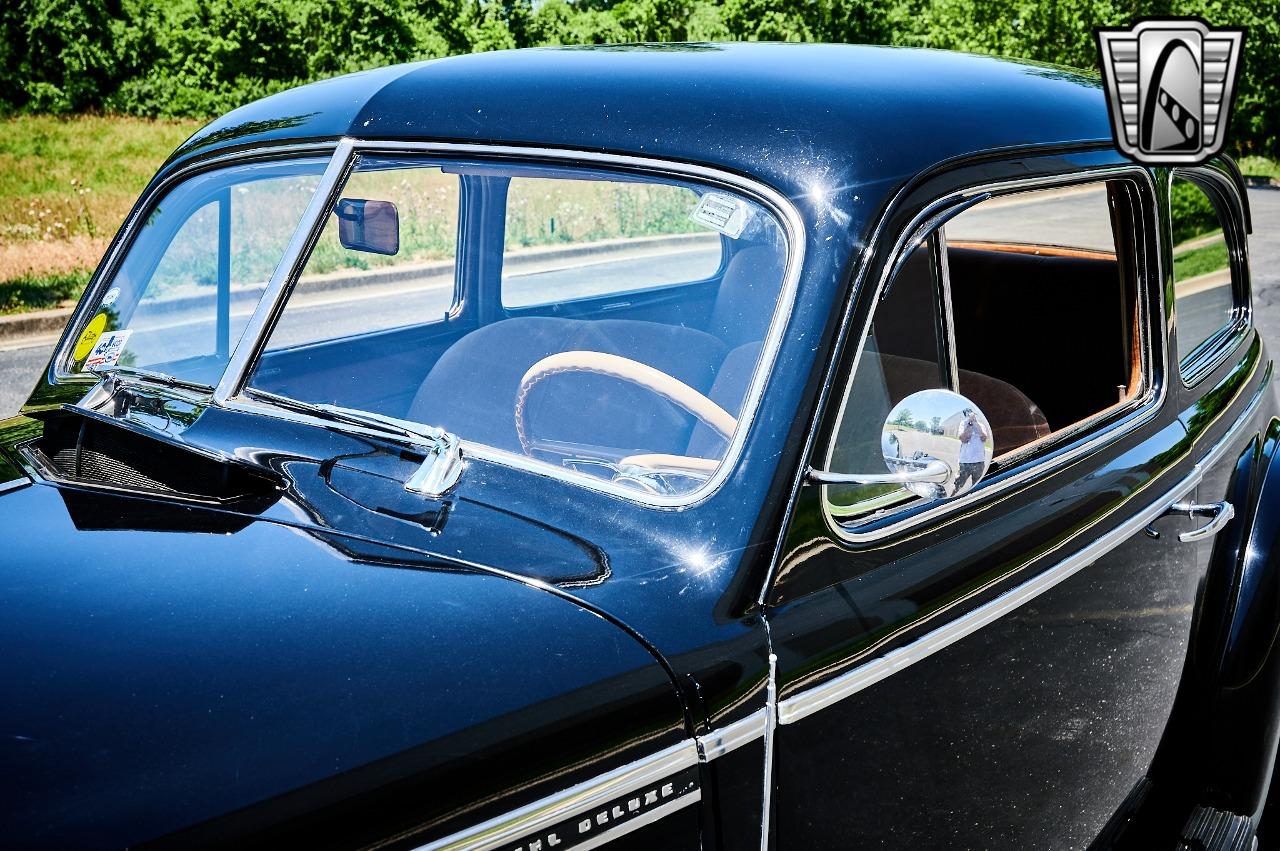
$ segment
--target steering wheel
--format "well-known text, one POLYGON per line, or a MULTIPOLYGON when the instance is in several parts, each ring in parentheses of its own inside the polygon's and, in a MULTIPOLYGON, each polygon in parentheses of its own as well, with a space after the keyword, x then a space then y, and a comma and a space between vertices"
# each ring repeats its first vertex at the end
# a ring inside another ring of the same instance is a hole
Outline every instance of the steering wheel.
POLYGON ((514 409, 515 425, 522 450, 527 455, 532 455, 532 445, 528 435, 526 405, 530 392, 535 385, 553 376, 574 373, 586 373, 606 376, 628 382, 651 392, 689 413, 728 441, 737 425, 736 419, 713 401, 693 388, 666 373, 634 360, 616 355, 598 352, 575 350, 550 355, 537 362, 525 373, 520 382, 514 409))

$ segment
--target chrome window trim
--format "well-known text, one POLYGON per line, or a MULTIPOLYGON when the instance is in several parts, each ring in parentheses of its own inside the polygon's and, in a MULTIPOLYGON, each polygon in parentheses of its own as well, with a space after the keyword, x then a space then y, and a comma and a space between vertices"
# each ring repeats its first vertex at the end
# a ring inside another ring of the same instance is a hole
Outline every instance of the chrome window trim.
MULTIPOLYGON (((347 150, 345 169, 360 153, 411 153, 441 157, 471 156, 522 161, 567 161, 695 180, 728 188, 749 196, 769 209, 782 225, 787 239, 787 260, 777 306, 732 439, 717 470, 697 489, 681 495, 666 495, 643 492, 468 440, 459 435, 463 455, 571 483, 648 507, 680 510, 705 500, 715 493, 736 467, 772 372, 794 304, 804 258, 806 230, 798 210, 784 195, 759 181, 711 167, 650 158, 572 150, 500 145, 342 139, 331 162, 331 167, 347 150)), ((247 405, 243 390, 250 371, 294 285, 307 252, 300 252, 276 289, 269 289, 239 343, 214 397, 214 404, 231 409, 246 409, 288 420, 300 421, 295 413, 260 403, 247 405), (250 330, 257 332, 258 337, 250 340, 250 330)), ((307 249, 318 236, 328 204, 314 211, 310 205, 294 238, 307 249)))
MULTIPOLYGON (((1217 464, 1258 410, 1270 386, 1271 374, 1269 370, 1245 409, 1222 437, 1188 474, 1114 529, 1088 543, 1043 572, 960 617, 891 652, 853 668, 825 682, 780 700, 778 711, 778 724, 791 724, 849 697, 955 643, 1049 590, 1122 544, 1165 513, 1168 507, 1201 482, 1208 470, 1217 464)), ((1127 502, 1114 508, 1097 523, 1123 509, 1127 502)), ((1086 528, 1077 533, 1076 540, 1088 533, 1086 528)), ((1255 374, 1260 365, 1255 363, 1251 375, 1255 374)), ((1157 479, 1141 486, 1146 489, 1157 479)))
POLYGON ((89 321, 90 307, 96 307, 109 283, 114 277, 129 248, 134 244, 141 223, 148 217, 158 201, 178 184, 200 173, 232 166, 279 159, 332 156, 336 142, 261 146, 197 160, 180 167, 157 180, 145 191, 126 217, 75 308, 54 351, 53 376, 58 384, 96 384, 99 379, 95 375, 65 371, 71 346, 85 322, 89 321))
POLYGON ((16 490, 34 483, 29 477, 22 477, 0 483, 0 494, 16 490))
POLYGON ((265 289, 233 350, 212 398, 215 405, 221 405, 240 391, 249 369, 280 313, 301 271, 301 264, 319 237, 326 215, 336 193, 350 171, 354 159, 352 141, 344 138, 337 143, 329 162, 298 223, 265 289))
MULTIPOLYGON (((1142 267, 1146 273, 1138 289, 1139 322, 1144 388, 1134 399, 1116 405, 1050 436, 1053 440, 1035 447, 1036 452, 1056 444, 1060 449, 998 481, 983 482, 963 496, 942 501, 873 530, 860 532, 841 523, 832 509, 826 484, 821 486, 822 509, 828 529, 842 542, 853 544, 874 543, 930 521, 939 516, 961 510, 1005 492, 1032 478, 1059 468, 1137 428, 1155 416, 1167 393, 1168 379, 1155 383, 1154 341, 1150 329, 1154 317, 1164 327, 1163 305, 1150 305, 1149 286, 1152 278, 1163 283, 1162 264, 1164 237, 1158 226, 1153 236, 1157 249, 1142 267), (1073 448, 1061 444, 1096 426, 1099 420, 1117 418, 1115 422, 1073 448)), ((890 275, 908 247, 914 244, 921 230, 953 206, 968 203, 975 197, 1004 195, 1022 191, 1058 188, 1125 178, 1144 183, 1154 201, 1159 191, 1148 169, 1128 164, 1093 168, 1067 174, 993 182, 953 192, 930 203, 903 228, 896 240, 892 254, 882 268, 874 291, 867 295, 858 292, 857 298, 869 297, 875 305, 888 282, 890 275)), ((874 317, 874 309, 860 330, 848 380, 840 396, 835 433, 839 433, 839 419, 843 414, 874 317)), ((863 519, 864 523, 907 511, 922 502, 914 499, 863 519)), ((1168 347, 1161 341, 1159 346, 1163 376, 1168 374, 1168 347)), ((829 440, 824 451, 823 468, 829 467, 835 440, 829 440)), ((1001 457, 1005 464, 1023 457, 1016 451, 1001 457)), ((1140 208, 1139 225, 1147 223, 1146 214, 1154 211, 1140 208)), ((776 573, 776 563, 769 575, 766 591, 776 573)))
POLYGON ((938 279, 936 283, 939 293, 942 309, 942 330, 945 338, 943 345, 948 373, 948 388, 954 392, 959 393, 959 371, 955 340, 954 315, 950 282, 950 273, 947 242, 944 225, 933 232, 934 249, 937 253, 936 263, 938 279))
MULTIPOLYGON (((698 750, 695 740, 689 739, 658 752, 504 814, 419 847, 415 851, 487 851, 550 827, 683 770, 698 765, 698 750)), ((639 817, 602 832, 578 848, 594 847, 700 800, 701 790, 696 788, 691 792, 670 801, 647 814, 654 817, 646 821, 639 817)))
MULTIPOLYGON (((1169 169, 1167 193, 1170 206, 1170 229, 1172 225, 1171 197, 1173 181, 1179 177, 1198 186, 1203 182, 1210 182, 1233 208, 1229 221, 1222 222, 1224 239, 1227 245, 1230 265, 1233 301, 1232 319, 1191 350, 1184 364, 1181 352, 1176 352, 1179 376, 1185 389, 1193 389, 1228 359, 1229 354, 1237 348, 1253 326, 1252 290, 1248 254, 1248 234, 1244 231, 1243 202, 1237 183, 1212 165, 1169 169)), ((1172 324, 1175 335, 1177 329, 1176 290, 1177 278, 1170 263, 1170 294, 1172 324)), ((1216 214, 1221 222, 1217 203, 1210 197, 1216 214)), ((1171 262, 1173 245, 1170 238, 1169 249, 1171 262)), ((1201 186, 1201 192, 1210 193, 1201 186)))

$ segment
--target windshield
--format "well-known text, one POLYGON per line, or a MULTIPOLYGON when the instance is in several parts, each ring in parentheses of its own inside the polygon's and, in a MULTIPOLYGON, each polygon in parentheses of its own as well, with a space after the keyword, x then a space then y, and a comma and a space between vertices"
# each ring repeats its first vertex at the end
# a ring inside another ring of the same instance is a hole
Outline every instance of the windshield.
POLYGON ((93 314, 76 339, 70 355, 70 370, 80 372, 122 366, 159 372, 202 385, 214 386, 314 192, 328 160, 318 158, 235 166, 195 175, 168 192, 149 212, 122 261, 97 300, 93 314))
POLYGON ((368 412, 445 429, 502 461, 534 464, 648 493, 677 495, 696 491, 721 464, 744 416, 783 283, 786 249, 782 226, 766 207, 733 192, 666 177, 573 168, 362 155, 352 170, 246 385, 248 394, 368 412))

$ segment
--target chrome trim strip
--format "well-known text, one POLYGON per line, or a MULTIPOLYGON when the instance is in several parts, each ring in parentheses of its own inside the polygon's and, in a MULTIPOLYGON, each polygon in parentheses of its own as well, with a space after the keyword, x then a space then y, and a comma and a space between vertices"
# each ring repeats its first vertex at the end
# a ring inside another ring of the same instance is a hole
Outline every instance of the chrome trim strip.
MULTIPOLYGON (((1153 313, 1146 294, 1147 288, 1141 287, 1138 307, 1143 312, 1141 326, 1145 387, 1142 393, 1126 405, 1135 415, 1101 431, 1076 447, 1056 453, 999 482, 977 487, 963 496, 941 501, 931 507, 874 530, 859 532, 841 525, 831 508, 825 487, 822 494, 823 513, 832 532, 845 542, 861 544, 877 541, 1010 489, 1030 478, 1058 468, 1138 427, 1156 414, 1167 392, 1168 380, 1152 386, 1154 346, 1149 327, 1153 313)), ((891 256, 898 257, 913 244, 922 225, 940 215, 943 208, 981 194, 996 197, 1020 191, 1060 188, 1126 177, 1143 180, 1155 199, 1158 190, 1149 172, 1137 166, 1117 165, 1096 168, 1065 174, 990 183, 957 191, 932 202, 917 214, 900 233, 891 256)), ((857 348, 841 399, 836 431, 843 416, 874 316, 874 308, 858 337, 857 348)), ((1154 262, 1143 268, 1162 284, 1160 248, 1162 241, 1157 234, 1154 262)), ((888 282, 893 263, 886 263, 871 298, 876 302, 888 282)), ((824 453, 823 468, 830 468, 835 446, 829 441, 824 453)), ((1124 408, 1114 407, 1077 426, 1084 426, 1104 416, 1114 416, 1124 408)), ((1060 441, 1079 433, 1076 426, 1052 437, 1060 441)), ((767 576, 766 592, 778 570, 775 562, 767 576)), ((1168 372, 1167 347, 1161 346, 1166 377, 1168 372)), ((811 428, 817 429, 819 421, 815 420, 811 428)))
POLYGON ((587 851, 598 847, 655 822, 676 811, 701 800, 701 789, 695 789, 691 792, 657 807, 640 817, 624 823, 620 826, 602 833, 584 843, 573 846, 573 851, 587 851))
POLYGON ((18 478, 0 484, 0 494, 6 493, 33 484, 32 478, 18 478))
POLYGON ((239 392, 249 369, 292 289, 295 274, 322 226, 333 195, 346 173, 354 146, 352 140, 343 138, 337 145, 252 315, 245 326, 212 397, 214 404, 221 405, 239 392))
POLYGON ((936 283, 940 291, 945 339, 943 343, 948 371, 948 387, 952 392, 959 393, 959 370, 956 350, 955 331, 947 242, 944 228, 934 231, 935 249, 938 253, 936 274, 940 277, 936 283))
POLYGON ((115 274, 128 248, 132 245, 144 213, 151 210, 155 201, 163 197, 173 186, 195 174, 221 167, 275 158, 331 155, 334 146, 332 142, 277 145, 269 145, 195 160, 165 175, 141 196, 122 224, 103 258, 100 262, 66 326, 56 347, 53 359, 54 377, 60 384, 97 383, 98 378, 91 374, 63 372, 63 367, 67 360, 68 350, 79 329, 88 320, 89 306, 96 306, 104 289, 115 274))
POLYGON ((766 719, 764 730, 764 755, 762 801, 761 839, 760 846, 761 851, 769 851, 771 830, 771 801, 773 786, 773 764, 774 742, 778 721, 777 678, 777 656, 772 651, 769 655, 768 680, 765 711, 766 719))
MULTIPOLYGON (((788 256, 779 298, 752 382, 745 397, 734 435, 717 470, 696 490, 680 495, 652 494, 546 464, 510 452, 478 444, 459 436, 464 455, 539 475, 562 480, 646 506, 683 509, 709 498, 731 474, 737 463, 759 406, 792 314, 804 259, 806 230, 801 216, 789 199, 767 185, 741 175, 704 166, 642 157, 548 148, 432 142, 402 142, 344 139, 334 156, 334 162, 341 158, 341 145, 350 145, 355 153, 412 153, 443 156, 465 155, 530 160, 570 161, 589 165, 610 166, 681 177, 689 177, 735 189, 768 206, 786 231, 788 256)), ((237 386, 243 379, 228 368, 215 394, 214 403, 230 409, 245 402, 237 386)), ((268 332, 270 324, 257 325, 260 313, 256 312, 232 360, 238 369, 241 350, 253 331, 268 332)), ((256 349, 267 341, 261 340, 244 353, 244 373, 256 358, 256 349)), ((287 420, 298 419, 291 411, 275 410, 268 414, 287 420)), ((266 312, 269 299, 265 294, 258 312, 266 312)), ((300 267, 287 270, 290 279, 301 272, 300 267)), ((275 275, 267 293, 274 295, 275 275)), ((322 196, 318 190, 312 201, 322 196)))
POLYGON ((1270 384, 1268 376, 1242 413, 1223 436, 1187 476, 1120 525, 1026 582, 909 644, 842 674, 827 682, 780 701, 778 722, 782 724, 791 724, 863 690, 893 674, 942 650, 1047 591, 1122 544, 1164 513, 1170 505, 1200 483, 1208 468, 1216 464, 1256 413, 1270 384))
POLYGON ((768 723, 767 709, 761 709, 738 721, 700 736, 696 737, 699 750, 699 760, 704 763, 712 761, 729 753, 764 736, 768 723))
MULTIPOLYGON (((698 764, 697 743, 691 739, 513 811, 419 847, 416 851, 486 851, 535 833, 670 775, 698 764)), ((696 790, 668 803, 683 806, 700 800, 700 790, 696 790)), ((598 838, 616 838, 630 822, 626 822, 616 831, 603 832, 598 838)))

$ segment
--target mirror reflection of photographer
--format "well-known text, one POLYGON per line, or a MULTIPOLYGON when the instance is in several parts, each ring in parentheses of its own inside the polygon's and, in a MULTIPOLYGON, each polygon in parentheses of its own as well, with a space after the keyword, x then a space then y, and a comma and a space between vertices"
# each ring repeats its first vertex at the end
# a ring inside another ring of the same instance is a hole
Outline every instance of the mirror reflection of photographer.
POLYGON ((963 410, 964 420, 959 432, 961 444, 959 456, 959 471, 954 487, 958 493, 966 482, 976 483, 983 474, 985 465, 985 443, 990 436, 972 408, 963 410))

